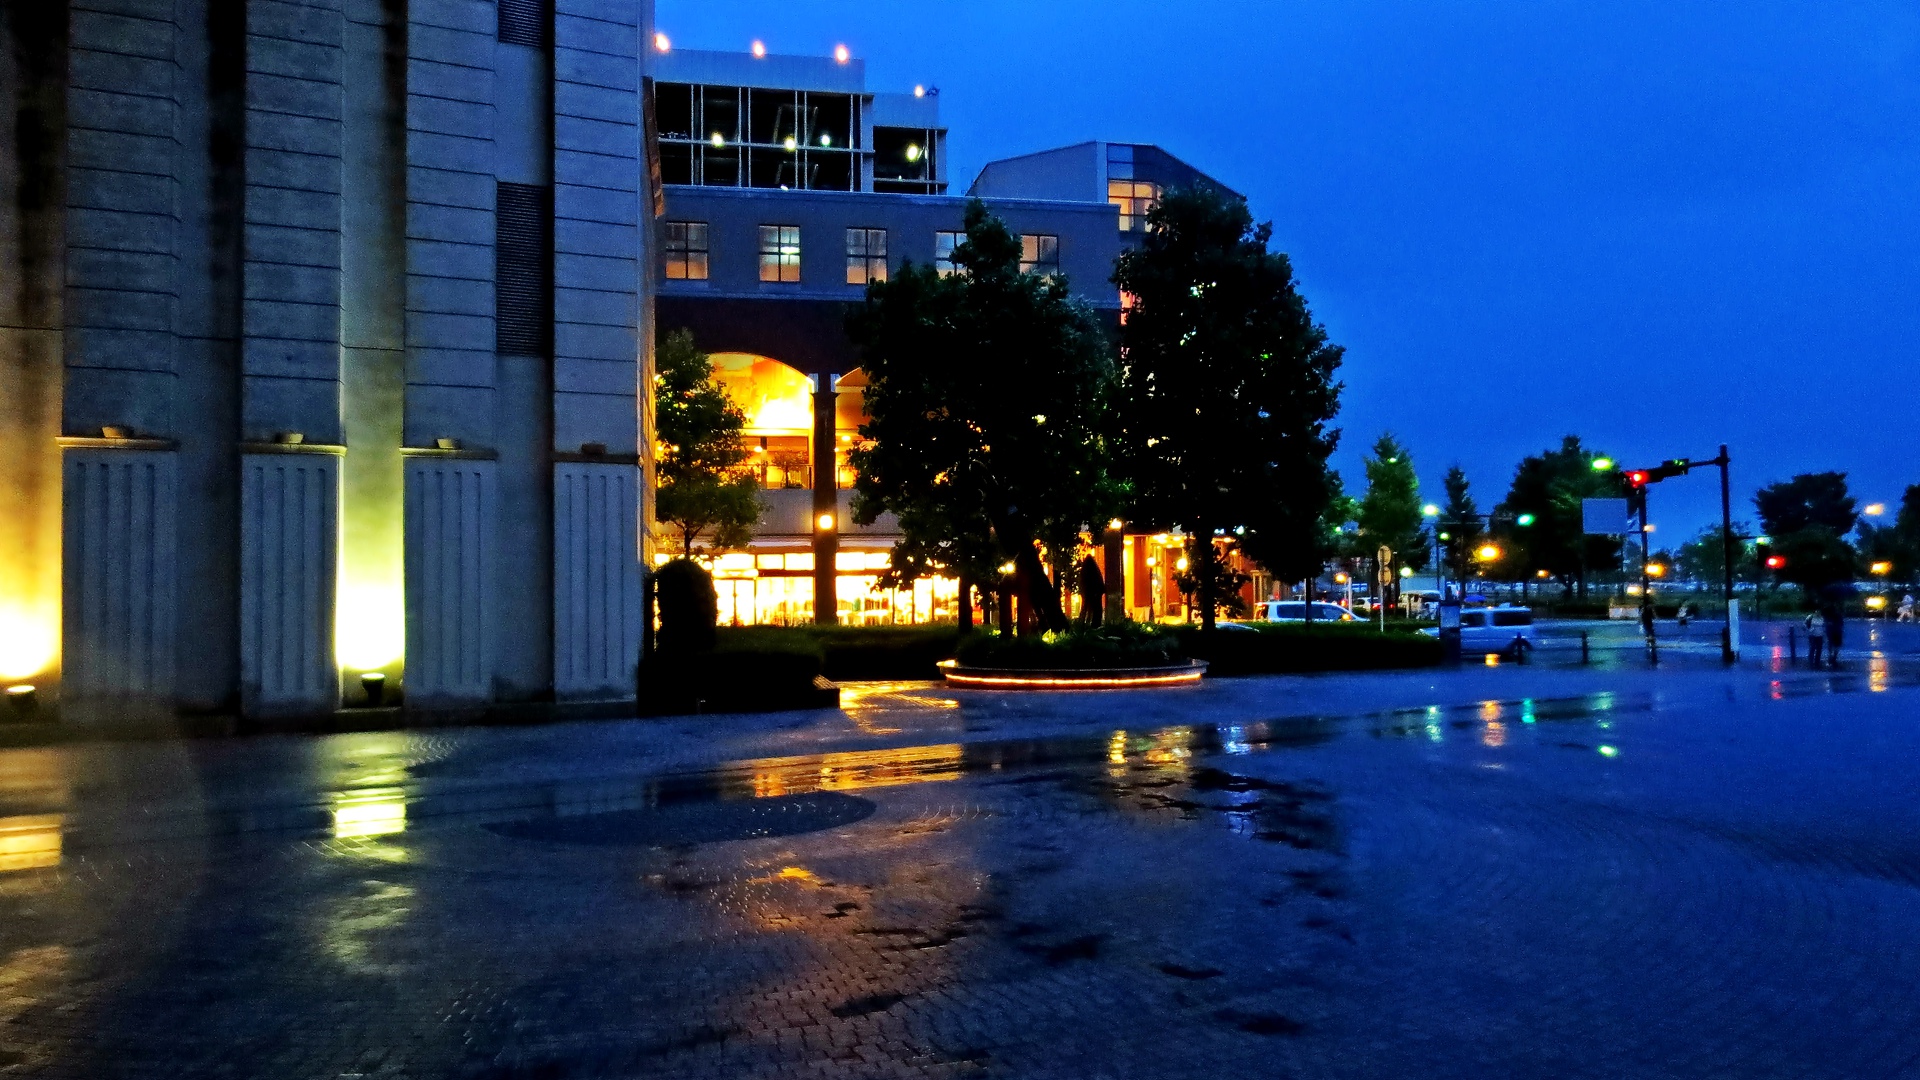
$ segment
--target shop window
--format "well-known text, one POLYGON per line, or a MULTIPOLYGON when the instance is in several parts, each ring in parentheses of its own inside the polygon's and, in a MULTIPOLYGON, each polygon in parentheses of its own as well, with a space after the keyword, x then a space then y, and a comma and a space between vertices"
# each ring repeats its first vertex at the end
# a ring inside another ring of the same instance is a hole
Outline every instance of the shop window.
POLYGON ((934 263, 937 273, 942 276, 953 274, 959 269, 953 258, 955 251, 962 241, 963 233, 956 231, 936 231, 935 236, 935 252, 934 263))
POLYGON ((1021 234, 1021 272, 1052 276, 1060 273, 1059 239, 1056 235, 1038 234, 1021 234))
POLYGON ((796 283, 800 281, 800 230, 798 226, 776 225, 763 225, 759 227, 760 245, 760 281, 765 282, 796 283))
POLYGON ((709 275, 708 224, 703 222, 667 222, 666 226, 665 249, 665 277, 669 280, 707 280, 709 275))
POLYGON ((887 281, 887 233, 886 229, 848 228, 846 232, 847 272, 846 280, 851 286, 887 281))

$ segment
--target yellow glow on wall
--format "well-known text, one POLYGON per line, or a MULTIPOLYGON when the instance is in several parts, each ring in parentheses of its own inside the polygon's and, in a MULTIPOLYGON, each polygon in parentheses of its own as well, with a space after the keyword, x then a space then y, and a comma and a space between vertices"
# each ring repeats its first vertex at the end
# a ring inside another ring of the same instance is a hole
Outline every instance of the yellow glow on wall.
POLYGON ((752 435, 806 435, 812 431, 813 418, 810 381, 797 370, 773 359, 743 353, 715 353, 712 357, 716 379, 747 416, 746 433, 752 435))
POLYGON ((37 815, 0 818, 0 873, 56 866, 61 863, 63 848, 63 815, 37 815))
POLYGON ((339 590, 336 620, 336 657, 344 668, 354 671, 380 671, 403 659, 405 644, 404 604, 402 586, 398 583, 352 583, 343 581, 339 590))
POLYGON ((58 655, 58 611, 39 609, 17 602, 0 601, 0 679, 15 680, 33 677, 53 668, 58 655))

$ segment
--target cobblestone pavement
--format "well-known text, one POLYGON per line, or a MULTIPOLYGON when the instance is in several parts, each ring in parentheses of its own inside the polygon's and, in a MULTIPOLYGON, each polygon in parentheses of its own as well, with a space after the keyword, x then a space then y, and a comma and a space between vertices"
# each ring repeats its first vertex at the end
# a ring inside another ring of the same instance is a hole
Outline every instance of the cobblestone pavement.
POLYGON ((1479 669, 1394 676, 1224 681, 1184 693, 998 696, 903 684, 862 687, 834 714, 77 747, 0 754, 0 1074, 81 1077, 1209 1077, 1867 1077, 1920 1075, 1920 671, 1882 655, 1835 674, 1778 664, 1629 671, 1479 669))

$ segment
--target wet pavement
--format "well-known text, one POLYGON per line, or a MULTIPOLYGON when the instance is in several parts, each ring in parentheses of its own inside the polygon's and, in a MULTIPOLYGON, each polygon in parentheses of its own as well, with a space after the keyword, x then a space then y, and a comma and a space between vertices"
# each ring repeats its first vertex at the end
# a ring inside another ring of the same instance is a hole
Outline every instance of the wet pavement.
POLYGON ((1732 672, 1709 662, 1468 667, 1457 671, 1216 681, 1191 690, 1005 695, 903 683, 855 686, 840 709, 795 715, 77 746, 0 752, 0 1076, 551 1077, 603 1076, 1386 1077, 1920 1076, 1920 639, 1894 627, 1836 673, 1765 654, 1732 672))

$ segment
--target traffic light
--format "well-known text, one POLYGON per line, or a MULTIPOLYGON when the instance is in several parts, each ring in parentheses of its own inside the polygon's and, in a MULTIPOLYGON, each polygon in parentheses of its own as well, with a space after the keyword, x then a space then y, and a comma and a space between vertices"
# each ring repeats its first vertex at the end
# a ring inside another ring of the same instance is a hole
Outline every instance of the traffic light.
POLYGON ((1694 465, 1689 459, 1672 459, 1650 469, 1631 470, 1625 474, 1631 488, 1642 489, 1653 483, 1688 473, 1694 465))
POLYGON ((1782 556, 1773 553, 1770 541, 1762 540, 1755 543, 1754 550, 1755 556, 1758 562, 1767 569, 1775 571, 1782 569, 1786 566, 1786 559, 1782 556))
POLYGON ((1630 487, 1637 489, 1643 489, 1649 482, 1650 478, 1648 472, 1644 470, 1631 470, 1626 475, 1630 487))
POLYGON ((1765 560, 1765 564, 1769 569, 1776 570, 1783 569, 1787 563, 1785 557, 1777 555, 1770 555, 1765 560))
POLYGON ((1532 526, 1536 520, 1536 515, 1529 513, 1521 513, 1516 519, 1516 525, 1523 527, 1532 526))

